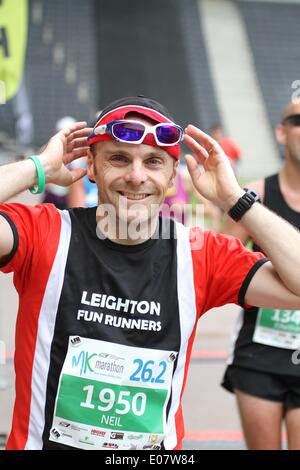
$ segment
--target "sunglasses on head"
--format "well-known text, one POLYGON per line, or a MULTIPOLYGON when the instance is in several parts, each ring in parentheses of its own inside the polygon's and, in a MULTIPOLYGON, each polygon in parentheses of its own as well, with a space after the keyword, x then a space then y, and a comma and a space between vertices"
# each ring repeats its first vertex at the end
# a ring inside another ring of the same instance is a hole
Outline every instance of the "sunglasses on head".
POLYGON ((288 116, 283 120, 283 122, 281 123, 285 124, 287 123, 292 125, 293 126, 300 126, 300 114, 296 114, 288 116))
POLYGON ((96 135, 101 135, 106 133, 111 134, 116 141, 124 142, 134 144, 138 144, 142 143, 146 135, 152 134, 158 146, 170 146, 178 144, 179 142, 183 140, 183 130, 179 125, 172 123, 159 123, 153 126, 148 126, 138 121, 124 120, 115 120, 106 124, 96 127, 90 135, 89 138, 90 138, 96 135))

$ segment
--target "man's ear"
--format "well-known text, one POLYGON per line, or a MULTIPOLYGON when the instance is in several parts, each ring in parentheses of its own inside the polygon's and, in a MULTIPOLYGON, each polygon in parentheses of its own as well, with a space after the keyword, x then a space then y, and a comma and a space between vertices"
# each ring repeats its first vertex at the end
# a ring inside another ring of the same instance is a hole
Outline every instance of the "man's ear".
POLYGON ((278 124, 275 129, 275 132, 277 140, 279 144, 286 145, 286 133, 285 126, 281 124, 278 124))
POLYGON ((168 188, 172 188, 175 184, 176 174, 179 163, 179 161, 176 161, 173 166, 173 170, 172 175, 170 179, 168 184, 168 188))
POLYGON ((94 168, 94 157, 90 149, 88 149, 87 152, 88 157, 87 162, 87 175, 90 181, 90 182, 95 183, 94 168))

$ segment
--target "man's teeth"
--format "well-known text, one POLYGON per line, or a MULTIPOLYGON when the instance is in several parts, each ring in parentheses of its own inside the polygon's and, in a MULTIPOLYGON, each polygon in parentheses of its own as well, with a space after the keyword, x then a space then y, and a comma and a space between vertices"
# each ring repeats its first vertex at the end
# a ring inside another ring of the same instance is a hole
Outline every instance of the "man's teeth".
POLYGON ((127 199, 140 200, 146 198, 149 194, 144 193, 142 194, 129 193, 120 191, 119 193, 123 196, 127 198, 127 199))

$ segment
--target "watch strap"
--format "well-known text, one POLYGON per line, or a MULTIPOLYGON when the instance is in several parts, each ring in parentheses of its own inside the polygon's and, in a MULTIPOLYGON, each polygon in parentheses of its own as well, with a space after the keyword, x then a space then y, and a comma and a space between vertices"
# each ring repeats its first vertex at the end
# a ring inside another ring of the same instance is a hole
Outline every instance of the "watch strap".
POLYGON ((234 221, 238 222, 243 216, 251 207, 255 202, 260 202, 260 198, 258 193, 254 190, 246 188, 244 188, 245 192, 244 194, 237 202, 228 212, 228 214, 234 221))

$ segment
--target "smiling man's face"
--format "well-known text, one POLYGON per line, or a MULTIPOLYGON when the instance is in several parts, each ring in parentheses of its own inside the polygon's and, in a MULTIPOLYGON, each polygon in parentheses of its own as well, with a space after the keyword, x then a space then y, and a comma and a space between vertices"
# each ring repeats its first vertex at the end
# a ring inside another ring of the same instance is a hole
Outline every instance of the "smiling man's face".
MULTIPOLYGON (((110 204, 114 206, 118 218, 129 223, 134 219, 145 221, 158 214, 158 207, 163 203, 167 190, 173 185, 177 164, 169 154, 160 147, 143 144, 136 145, 112 141, 106 141, 94 144, 94 157, 90 156, 88 164, 88 175, 97 183, 99 194, 99 204, 110 204)), ((148 125, 148 120, 138 119, 148 125)))

